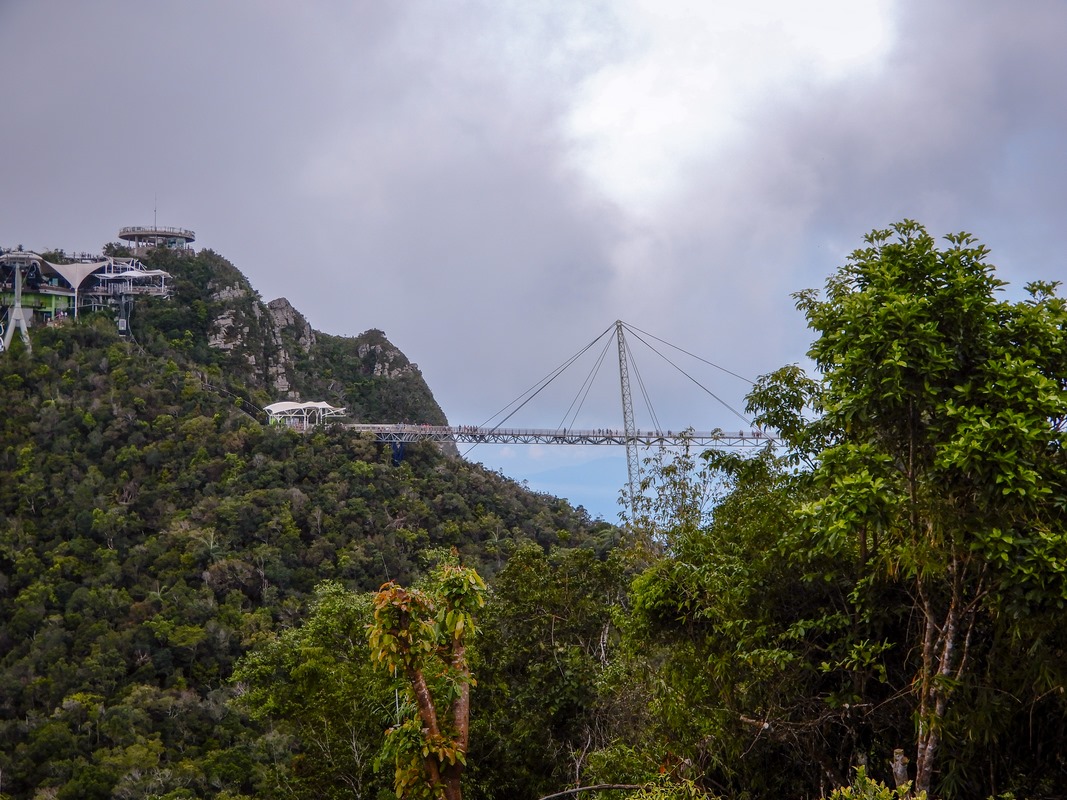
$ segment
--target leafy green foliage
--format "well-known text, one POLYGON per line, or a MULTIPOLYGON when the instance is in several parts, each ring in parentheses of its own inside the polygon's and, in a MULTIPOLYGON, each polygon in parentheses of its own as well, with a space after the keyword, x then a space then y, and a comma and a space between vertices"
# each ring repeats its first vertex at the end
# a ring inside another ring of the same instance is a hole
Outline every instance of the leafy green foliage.
POLYGON ((385 584, 374 598, 374 614, 368 635, 372 659, 395 677, 400 676, 408 710, 398 724, 387 731, 383 755, 395 764, 394 785, 399 799, 462 800, 461 777, 467 762, 470 710, 470 689, 474 682, 466 650, 476 632, 473 615, 485 604, 486 585, 475 570, 457 565, 454 555, 433 570, 426 589, 406 589, 392 582, 385 584))
MULTIPOLYGON (((748 402, 758 425, 777 428, 789 446, 780 461, 767 454, 748 463, 717 454, 653 464, 654 493, 641 522, 650 565, 634 584, 634 621, 625 653, 633 662, 616 691, 649 695, 655 712, 638 726, 636 762, 652 763, 722 794, 803 795, 846 784, 853 764, 886 775, 893 750, 913 741, 916 791, 964 798, 1011 790, 1040 797, 1065 780, 1063 724, 1067 537, 1062 512, 1067 491, 1065 449, 1067 307, 1052 284, 1031 284, 1023 302, 1004 301, 983 247, 966 234, 950 236, 942 250, 918 224, 907 222, 874 233, 828 281, 825 293, 803 292, 796 297, 817 337, 810 350, 817 376, 789 366, 759 381, 748 402)), ((854 791, 880 793, 860 780, 854 791)))
POLYGON ((911 798, 918 800, 925 800, 926 796, 925 792, 913 794, 909 783, 895 789, 891 789, 884 784, 867 776, 865 767, 859 766, 852 782, 848 787, 835 789, 830 796, 831 800, 907 800, 911 798))
POLYGON ((275 722, 280 727, 272 733, 282 746, 299 748, 291 763, 278 766, 277 784, 294 797, 331 797, 367 796, 385 787, 372 768, 384 728, 390 723, 393 691, 372 666, 364 629, 372 612, 369 595, 349 592, 338 582, 325 582, 318 587, 303 625, 278 631, 275 636, 260 636, 249 653, 240 660, 231 679, 240 689, 238 704, 254 719, 275 722))
POLYGON ((1067 413, 1064 353, 1067 307, 1047 283, 1029 286, 1029 299, 1015 304, 995 297, 1003 285, 984 261, 988 251, 966 233, 947 237, 948 247, 940 251, 921 225, 905 221, 888 230, 871 232, 866 243, 827 284, 825 300, 808 291, 797 300, 818 337, 809 352, 822 376, 813 399, 827 441, 812 477, 820 492, 803 510, 811 529, 831 548, 853 548, 869 581, 859 583, 852 599, 859 613, 877 613, 882 594, 869 591, 874 584, 897 585, 912 593, 915 626, 895 634, 897 649, 914 654, 908 664, 917 721, 916 788, 930 791, 952 696, 973 681, 972 670, 982 652, 974 634, 1006 613, 1019 616, 1067 603, 1067 543, 1061 519, 1067 484, 1063 428, 1067 413))
POLYGON ((323 373, 323 377, 344 387, 342 398, 350 414, 357 419, 370 422, 406 422, 438 425, 447 424, 445 416, 437 404, 417 368, 391 344, 380 330, 373 329, 353 338, 319 335, 309 354, 311 361, 330 365, 323 373))
MULTIPOLYGON (((301 434, 259 424, 233 398, 255 398, 263 390, 242 382, 242 372, 212 350, 199 362, 214 312, 152 303, 138 309, 138 340, 121 340, 108 318, 90 314, 62 328, 35 328, 33 354, 14 348, 0 360, 5 411, 0 423, 0 542, 0 766, 4 792, 19 798, 52 792, 66 796, 252 796, 290 787, 297 796, 325 796, 326 783, 312 779, 320 756, 307 719, 280 727, 231 702, 242 688, 229 682, 234 666, 253 644, 295 627, 322 580, 338 581, 349 590, 371 591, 390 578, 412 582, 420 572, 420 554, 430 546, 458 547, 464 558, 490 574, 524 541, 588 543, 604 529, 561 501, 529 493, 510 480, 427 447, 414 447, 399 469, 379 445, 339 429, 301 434)), ((206 256, 183 266, 191 305, 226 266, 206 256)), ((311 684, 290 674, 292 685, 309 692, 311 684)))
POLYGON ((789 447, 744 459, 719 453, 653 459, 630 537, 641 546, 622 556, 618 530, 429 446, 412 447, 401 467, 376 443, 337 428, 300 434, 259 424, 253 409, 286 389, 347 404, 363 419, 443 421, 416 368, 376 330, 350 340, 316 334, 284 303, 267 310, 237 270, 216 254, 152 256, 175 277, 175 300, 138 306, 133 340, 121 340, 106 316, 90 314, 63 328, 35 328, 33 355, 17 345, 0 360, 6 414, 0 420, 0 499, 0 776, 11 797, 317 797, 458 794, 460 771, 469 797, 533 799, 572 783, 643 787, 637 797, 902 796, 885 785, 894 751, 914 742, 915 786, 945 797, 1056 796, 1067 782, 1067 573, 1065 425, 1067 400, 1067 306, 1050 283, 1031 284, 1023 301, 1005 301, 982 246, 961 233, 940 249, 918 224, 906 222, 872 234, 825 287, 796 298, 814 332, 815 377, 788 366, 759 381, 749 400, 760 425, 779 430, 789 447), (451 561, 425 576, 426 553, 452 549, 490 584, 451 561), (393 780, 370 769, 386 728, 385 755, 393 780), (476 610, 481 637, 468 647, 476 610))
POLYGON ((479 679, 472 692, 472 734, 470 780, 479 797, 535 800, 569 782, 584 765, 590 753, 609 744, 615 732, 624 728, 619 709, 600 691, 606 674, 611 668, 618 637, 615 617, 622 611, 628 580, 620 550, 601 557, 589 548, 555 548, 548 552, 527 542, 518 548, 492 582, 492 595, 480 619, 481 630, 473 663, 479 679))
POLYGON ((657 528, 664 531, 664 552, 633 582, 633 616, 627 631, 630 672, 645 683, 621 688, 648 694, 653 710, 645 723, 655 735, 646 741, 656 765, 700 781, 707 788, 731 795, 749 792, 801 793, 830 774, 845 783, 852 754, 871 734, 854 709, 864 686, 884 679, 877 650, 853 638, 846 605, 851 580, 847 562, 811 552, 807 534, 794 522, 793 511, 808 491, 805 478, 790 471, 769 450, 752 459, 708 451, 697 461, 684 454, 668 464, 672 469, 648 472, 658 496, 711 498, 704 513, 691 504, 676 527, 670 514, 656 517, 657 528), (790 763, 790 770, 770 770, 773 763, 790 763))

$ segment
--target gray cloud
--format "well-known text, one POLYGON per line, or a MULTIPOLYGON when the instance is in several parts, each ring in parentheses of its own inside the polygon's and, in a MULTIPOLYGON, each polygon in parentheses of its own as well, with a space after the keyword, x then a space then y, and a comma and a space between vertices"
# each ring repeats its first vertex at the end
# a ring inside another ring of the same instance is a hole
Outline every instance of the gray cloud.
MULTIPOLYGON (((1053 0, 1024 3, 901 0, 895 7, 895 41, 886 59, 830 81, 803 74, 765 87, 745 101, 742 138, 688 157, 679 190, 640 212, 607 198, 581 169, 584 145, 568 137, 567 120, 592 76, 641 50, 610 4, 503 3, 192 2, 163 6, 130 1, 13 0, 0 6, 0 181, 0 245, 95 250, 122 226, 148 222, 158 195, 159 222, 197 229, 200 242, 235 261, 267 299, 285 295, 321 330, 344 335, 379 326, 420 366, 452 421, 478 423, 619 317, 750 377, 803 357, 807 336, 788 294, 821 283, 869 229, 908 216, 924 222, 937 234, 966 228, 981 236, 1011 281, 1066 277, 1058 233, 1065 215, 1067 8, 1053 0)), ((666 425, 711 424, 730 414, 682 390, 660 367, 643 368, 666 425)), ((557 424, 565 405, 532 412, 528 425, 557 424)), ((702 376, 735 405, 744 386, 702 376)))

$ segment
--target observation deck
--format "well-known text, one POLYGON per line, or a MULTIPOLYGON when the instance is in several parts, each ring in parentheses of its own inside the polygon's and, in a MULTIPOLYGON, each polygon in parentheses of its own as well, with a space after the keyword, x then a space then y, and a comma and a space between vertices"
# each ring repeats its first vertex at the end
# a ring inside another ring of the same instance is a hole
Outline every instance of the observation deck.
POLYGON ((141 255, 147 250, 155 248, 163 248, 180 251, 192 251, 191 245, 195 240, 195 231, 174 227, 152 225, 154 226, 131 226, 123 227, 119 232, 119 238, 125 242, 129 242, 136 254, 141 255))

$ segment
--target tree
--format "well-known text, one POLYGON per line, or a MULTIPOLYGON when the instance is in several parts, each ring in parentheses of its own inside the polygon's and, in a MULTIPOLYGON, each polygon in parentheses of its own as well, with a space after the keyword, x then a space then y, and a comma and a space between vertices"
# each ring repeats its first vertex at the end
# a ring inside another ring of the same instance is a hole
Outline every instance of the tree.
POLYGON ((884 639, 911 672, 909 686, 915 721, 915 789, 931 790, 947 725, 958 716, 951 703, 985 671, 976 658, 987 647, 983 633, 1067 602, 1067 543, 1062 520, 1067 497, 1064 424, 1067 419, 1067 307, 1050 283, 1030 283, 1025 301, 1011 303, 996 296, 1004 285, 985 261, 988 251, 968 234, 950 235, 943 250, 917 222, 905 221, 871 234, 827 283, 824 298, 812 290, 797 294, 797 303, 817 336, 809 352, 819 376, 808 382, 788 368, 762 383, 750 400, 750 410, 759 412, 757 423, 779 427, 799 461, 809 460, 817 496, 800 509, 817 547, 836 552, 851 551, 861 570, 852 598, 858 620, 870 620, 878 615, 883 586, 897 586, 908 603, 901 630, 884 639))
MULTIPOLYGON (((815 553, 794 519, 795 508, 806 496, 808 480, 766 449, 752 457, 712 450, 694 458, 686 452, 650 463, 646 476, 656 507, 641 517, 663 550, 633 583, 633 613, 625 630, 623 662, 629 660, 630 685, 620 691, 647 695, 649 711, 641 724, 644 740, 634 761, 682 778, 693 777, 701 786, 723 796, 806 796, 848 781, 850 760, 868 734, 852 709, 855 682, 872 670, 859 666, 864 651, 843 613, 851 585, 849 565, 835 554, 815 553)), ((597 775, 615 780, 642 778, 639 773, 614 771, 597 775)))
POLYGON ((616 707, 606 709, 600 705, 599 688, 613 659, 617 637, 613 616, 620 611, 628 582, 620 549, 602 559, 589 548, 554 548, 547 553, 534 543, 519 544, 492 582, 493 594, 480 619, 475 666, 479 680, 472 694, 472 763, 467 772, 469 791, 483 797, 528 800, 549 794, 581 775, 590 753, 610 742, 614 727, 625 722, 616 707))
POLYGON ((231 680, 241 688, 239 703, 254 719, 271 720, 284 734, 295 737, 300 751, 277 766, 277 787, 292 797, 326 798, 370 795, 379 786, 371 768, 392 703, 392 692, 371 666, 364 629, 371 615, 370 596, 347 591, 339 582, 329 581, 318 586, 307 618, 301 626, 286 629, 274 636, 264 637, 239 661, 231 680))
POLYGON ((454 560, 436 567, 426 590, 406 589, 391 581, 383 586, 374 599, 374 619, 368 630, 372 659, 395 676, 404 678, 405 719, 388 730, 383 755, 391 756, 395 764, 395 786, 398 797, 462 800, 461 778, 466 761, 469 737, 470 686, 474 683, 467 656, 467 645, 475 633, 473 613, 485 604, 486 585, 473 569, 460 567, 454 560))

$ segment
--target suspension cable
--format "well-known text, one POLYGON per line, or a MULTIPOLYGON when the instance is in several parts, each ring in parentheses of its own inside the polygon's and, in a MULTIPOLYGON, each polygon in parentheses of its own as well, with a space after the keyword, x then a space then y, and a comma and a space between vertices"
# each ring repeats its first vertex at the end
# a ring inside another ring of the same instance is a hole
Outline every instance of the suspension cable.
MULTIPOLYGON (((613 330, 614 325, 607 328, 590 342, 562 364, 516 398, 505 405, 502 409, 491 416, 478 427, 482 428, 487 427, 491 422, 521 400, 523 401, 488 430, 492 432, 498 429, 542 391, 554 380, 579 358, 592 348, 599 340, 613 330)), ((464 457, 472 451, 479 443, 475 443, 463 453, 464 457)))
POLYGON ((693 358, 754 386, 755 382, 728 369, 707 360, 686 350, 627 323, 624 323, 625 327, 636 334, 642 334, 683 353, 693 358))
POLYGON ((597 360, 587 376, 564 416, 559 428, 564 429, 569 427, 573 428, 576 420, 597 376, 612 342, 611 337, 605 337, 605 344, 597 360), (570 426, 566 423, 570 416, 570 426), (571 415, 572 408, 575 412, 571 415))
POLYGON ((479 427, 486 427, 497 417, 525 397, 526 399, 506 416, 497 423, 491 430, 498 428, 545 388, 579 358, 583 355, 612 329, 609 327, 576 353, 547 375, 482 423, 479 427))
MULTIPOLYGON (((496 431, 546 388, 575 362, 609 334, 615 326, 614 323, 564 362, 481 424, 479 428, 488 428, 489 432, 496 431), (491 422, 505 413, 509 412, 490 427, 491 422)), ((753 386, 753 381, 747 378, 630 324, 622 323, 625 329, 652 351, 729 411, 747 424, 752 424, 745 416, 701 383, 643 337, 647 337, 753 386)), ((560 428, 565 428, 569 418, 572 426, 590 392, 595 378, 599 372, 611 343, 609 338, 590 372, 585 379, 564 415, 560 428)), ((623 341, 632 370, 636 376, 641 394, 656 430, 660 430, 661 426, 651 400, 650 394, 638 369, 629 342, 623 341)), ((477 446, 476 442, 462 454, 466 456, 477 446)))
POLYGON ((637 378, 640 391, 653 423, 654 430, 660 431, 662 429, 645 384, 638 368, 631 348, 628 341, 624 340, 627 353, 627 357, 633 373, 637 378))
MULTIPOLYGON (((751 424, 749 420, 740 412, 731 406, 722 399, 690 375, 670 359, 642 338, 635 330, 631 330, 635 337, 665 361, 686 377, 723 406, 747 424, 751 424)), ((706 361, 704 362, 714 366, 718 366, 706 361)), ((736 376, 744 380, 748 380, 740 377, 736 376)), ((727 370, 723 369, 723 371, 730 372, 727 370)), ((728 374, 735 375, 732 372, 728 374)), ((674 348, 680 350, 682 348, 674 348)))

